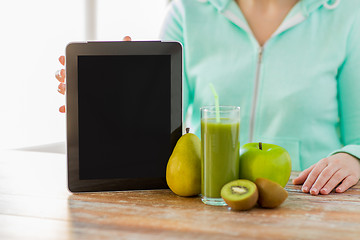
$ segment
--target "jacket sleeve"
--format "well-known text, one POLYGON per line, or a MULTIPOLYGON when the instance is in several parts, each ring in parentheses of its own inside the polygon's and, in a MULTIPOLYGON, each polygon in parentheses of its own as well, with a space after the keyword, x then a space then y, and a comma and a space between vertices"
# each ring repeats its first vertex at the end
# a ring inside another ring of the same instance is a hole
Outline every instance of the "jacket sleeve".
POLYGON ((187 127, 191 128, 190 124, 190 120, 192 111, 193 95, 193 91, 190 87, 189 81, 187 76, 186 65, 184 50, 185 43, 184 32, 184 25, 183 27, 184 19, 184 9, 183 4, 181 0, 174 0, 169 4, 163 25, 161 30, 160 35, 161 40, 166 41, 177 41, 181 43, 183 47, 183 90, 182 88, 183 96, 183 131, 187 127))
POLYGON ((330 155, 342 152, 350 154, 356 157, 360 160, 360 12, 358 12, 349 35, 346 58, 338 73, 338 93, 341 140, 344 146, 344 147, 333 152, 330 155))

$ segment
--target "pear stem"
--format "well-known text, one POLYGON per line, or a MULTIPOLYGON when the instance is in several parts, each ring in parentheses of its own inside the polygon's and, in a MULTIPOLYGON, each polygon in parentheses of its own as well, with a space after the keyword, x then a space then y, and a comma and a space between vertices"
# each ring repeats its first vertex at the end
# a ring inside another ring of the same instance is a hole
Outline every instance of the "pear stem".
POLYGON ((259 149, 262 150, 262 142, 259 142, 259 149))
POLYGON ((189 133, 190 129, 191 128, 186 128, 186 133, 189 133))

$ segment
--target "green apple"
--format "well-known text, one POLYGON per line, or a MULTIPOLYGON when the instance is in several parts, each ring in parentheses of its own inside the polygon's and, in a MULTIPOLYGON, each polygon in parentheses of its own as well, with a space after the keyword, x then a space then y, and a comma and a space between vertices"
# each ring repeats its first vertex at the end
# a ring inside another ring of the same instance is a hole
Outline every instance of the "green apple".
POLYGON ((278 183, 284 187, 287 183, 290 177, 291 171, 291 159, 289 153, 283 148, 279 146, 273 144, 263 143, 249 143, 243 145, 240 149, 240 178, 249 180, 254 182, 258 178, 264 178, 269 179, 278 183))

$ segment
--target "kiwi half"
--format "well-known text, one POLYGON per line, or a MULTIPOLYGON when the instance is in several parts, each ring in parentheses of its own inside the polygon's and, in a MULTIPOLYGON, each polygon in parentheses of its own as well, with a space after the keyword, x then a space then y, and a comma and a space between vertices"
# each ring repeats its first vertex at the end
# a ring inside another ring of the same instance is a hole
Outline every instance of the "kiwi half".
POLYGON ((282 204, 286 199, 288 196, 288 192, 279 184, 271 180, 263 178, 257 178, 255 182, 257 186, 259 193, 258 203, 261 207, 266 208, 275 208, 282 204))
POLYGON ((221 192, 221 196, 228 205, 233 210, 246 210, 250 209, 255 206, 258 199, 258 193, 257 186, 252 182, 248 180, 242 179, 238 179, 240 180, 235 180, 228 183, 223 186, 221 192))

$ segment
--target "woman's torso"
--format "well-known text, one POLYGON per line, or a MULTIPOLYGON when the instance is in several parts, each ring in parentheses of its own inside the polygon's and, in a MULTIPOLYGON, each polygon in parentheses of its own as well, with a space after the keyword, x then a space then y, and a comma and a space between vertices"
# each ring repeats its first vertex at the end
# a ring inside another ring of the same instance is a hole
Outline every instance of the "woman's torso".
POLYGON ((181 41, 184 46, 184 66, 189 98, 184 107, 186 111, 192 130, 200 137, 200 107, 215 104, 209 86, 209 82, 214 85, 218 93, 221 105, 235 105, 241 107, 241 144, 260 141, 279 145, 288 150, 291 156, 294 170, 301 170, 325 157, 332 151, 341 147, 339 135, 339 118, 337 86, 337 73, 345 58, 347 39, 351 26, 351 18, 347 18, 348 13, 345 8, 349 8, 348 4, 340 4, 337 10, 330 10, 321 5, 326 1, 312 0, 303 0, 293 8, 276 33, 261 48, 254 38, 238 6, 232 1, 211 0, 207 1, 184 0, 178 3, 179 7, 178 11, 182 16, 182 39, 172 39, 181 41))

